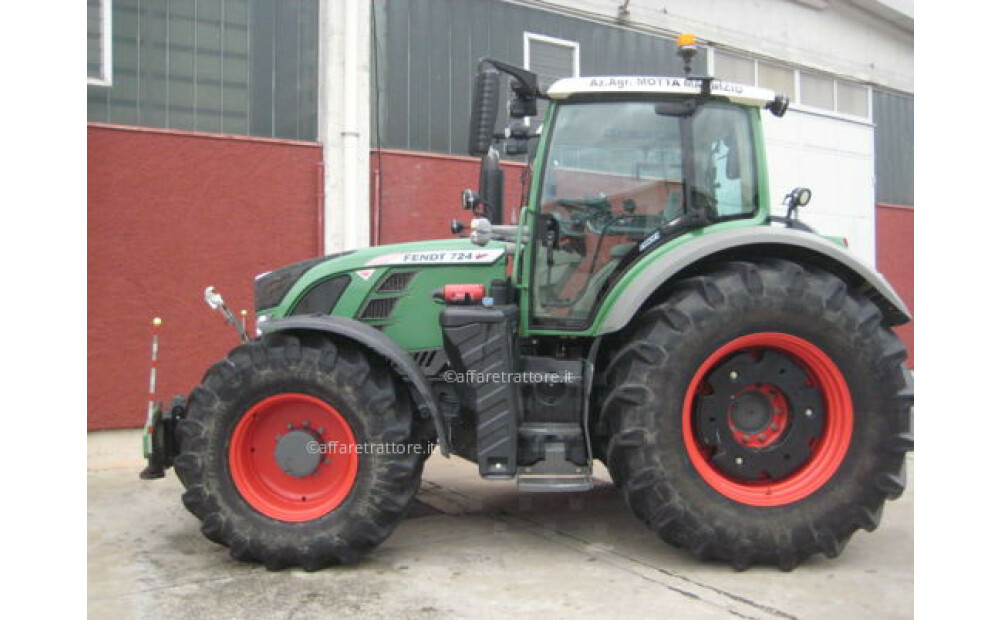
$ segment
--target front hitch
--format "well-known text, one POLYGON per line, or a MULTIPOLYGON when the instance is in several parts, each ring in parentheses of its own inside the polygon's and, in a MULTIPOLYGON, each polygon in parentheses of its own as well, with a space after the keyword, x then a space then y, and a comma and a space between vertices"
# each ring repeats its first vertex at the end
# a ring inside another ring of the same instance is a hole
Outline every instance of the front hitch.
POLYGON ((179 442, 176 436, 177 423, 186 416, 186 399, 182 396, 174 396, 169 410, 163 412, 161 402, 155 403, 147 419, 143 433, 143 452, 148 464, 140 474, 140 479, 149 480, 163 478, 165 474, 165 469, 172 467, 175 458, 179 453, 179 442))

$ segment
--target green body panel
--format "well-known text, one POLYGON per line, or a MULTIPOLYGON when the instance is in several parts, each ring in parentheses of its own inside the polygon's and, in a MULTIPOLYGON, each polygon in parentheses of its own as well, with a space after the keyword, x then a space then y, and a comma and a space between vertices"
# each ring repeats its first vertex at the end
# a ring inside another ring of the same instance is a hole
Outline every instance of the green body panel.
POLYGON ((272 318, 285 318, 294 306, 316 283, 345 274, 352 279, 335 306, 332 315, 356 318, 370 298, 398 298, 388 319, 362 321, 380 329, 404 349, 411 351, 441 347, 443 342, 438 316, 444 305, 432 298, 433 291, 447 284, 483 284, 488 287, 492 280, 506 277, 505 244, 491 243, 484 247, 473 246, 468 239, 444 239, 382 246, 362 249, 350 254, 323 262, 306 272, 292 287, 278 306, 258 313, 272 318), (445 253, 449 256, 474 257, 479 254, 496 255, 489 263, 445 263, 423 262, 403 263, 398 259, 415 252, 445 253), (376 289, 385 278, 397 272, 414 272, 405 291, 380 293, 376 289))

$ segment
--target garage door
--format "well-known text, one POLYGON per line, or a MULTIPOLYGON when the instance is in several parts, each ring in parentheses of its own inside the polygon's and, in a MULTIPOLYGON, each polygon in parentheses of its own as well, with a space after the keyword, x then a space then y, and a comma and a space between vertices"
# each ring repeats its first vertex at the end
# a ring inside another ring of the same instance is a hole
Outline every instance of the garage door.
POLYGON ((801 219, 824 235, 842 236, 848 239, 851 250, 871 265, 875 265, 874 128, 872 124, 841 119, 790 109, 783 118, 776 118, 769 114, 763 114, 770 178, 772 213, 784 216, 784 209, 780 204, 785 194, 796 186, 810 187, 813 197, 809 205, 801 210, 801 219))

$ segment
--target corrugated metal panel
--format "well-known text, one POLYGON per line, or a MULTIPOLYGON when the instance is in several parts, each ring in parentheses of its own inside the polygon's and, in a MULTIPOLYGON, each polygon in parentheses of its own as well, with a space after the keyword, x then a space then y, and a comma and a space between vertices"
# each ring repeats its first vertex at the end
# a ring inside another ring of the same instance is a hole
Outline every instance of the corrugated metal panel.
POLYGON ((101 78, 102 42, 101 4, 100 0, 88 0, 87 7, 87 72, 88 78, 101 78))
MULTIPOLYGON (((375 147, 380 136, 382 147, 459 154, 465 154, 473 73, 479 58, 489 57, 523 67, 524 31, 580 43, 580 75, 618 74, 623 75, 677 75, 683 71, 672 37, 659 37, 608 24, 599 23, 497 0, 375 0, 372 90, 372 140, 375 147)), ((703 55, 694 71, 705 71, 703 55)))
POLYGON ((113 35, 113 87, 88 86, 88 121, 307 140, 316 139, 318 59, 318 0, 114 0, 112 7, 113 35))
POLYGON ((875 126, 876 168, 876 201, 904 205, 914 205, 913 179, 914 127, 914 107, 913 97, 875 90, 873 94, 873 110, 875 126))

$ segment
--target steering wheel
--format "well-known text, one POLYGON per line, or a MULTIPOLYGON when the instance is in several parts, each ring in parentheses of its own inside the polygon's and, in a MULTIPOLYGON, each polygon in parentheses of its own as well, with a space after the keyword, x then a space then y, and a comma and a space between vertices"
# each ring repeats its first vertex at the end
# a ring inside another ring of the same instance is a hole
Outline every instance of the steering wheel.
POLYGON ((596 196, 579 199, 572 199, 560 198, 555 200, 555 205, 565 210, 569 216, 569 221, 565 220, 553 210, 552 216, 559 224, 563 234, 567 236, 579 236, 585 233, 584 226, 597 233, 601 227, 600 222, 612 214, 612 206, 605 193, 601 193, 596 196))
POLYGON ((564 208, 568 211, 583 212, 589 214, 596 211, 601 212, 610 211, 612 207, 606 195, 603 192, 594 197, 588 197, 581 199, 572 199, 560 198, 555 201, 557 205, 564 208))

